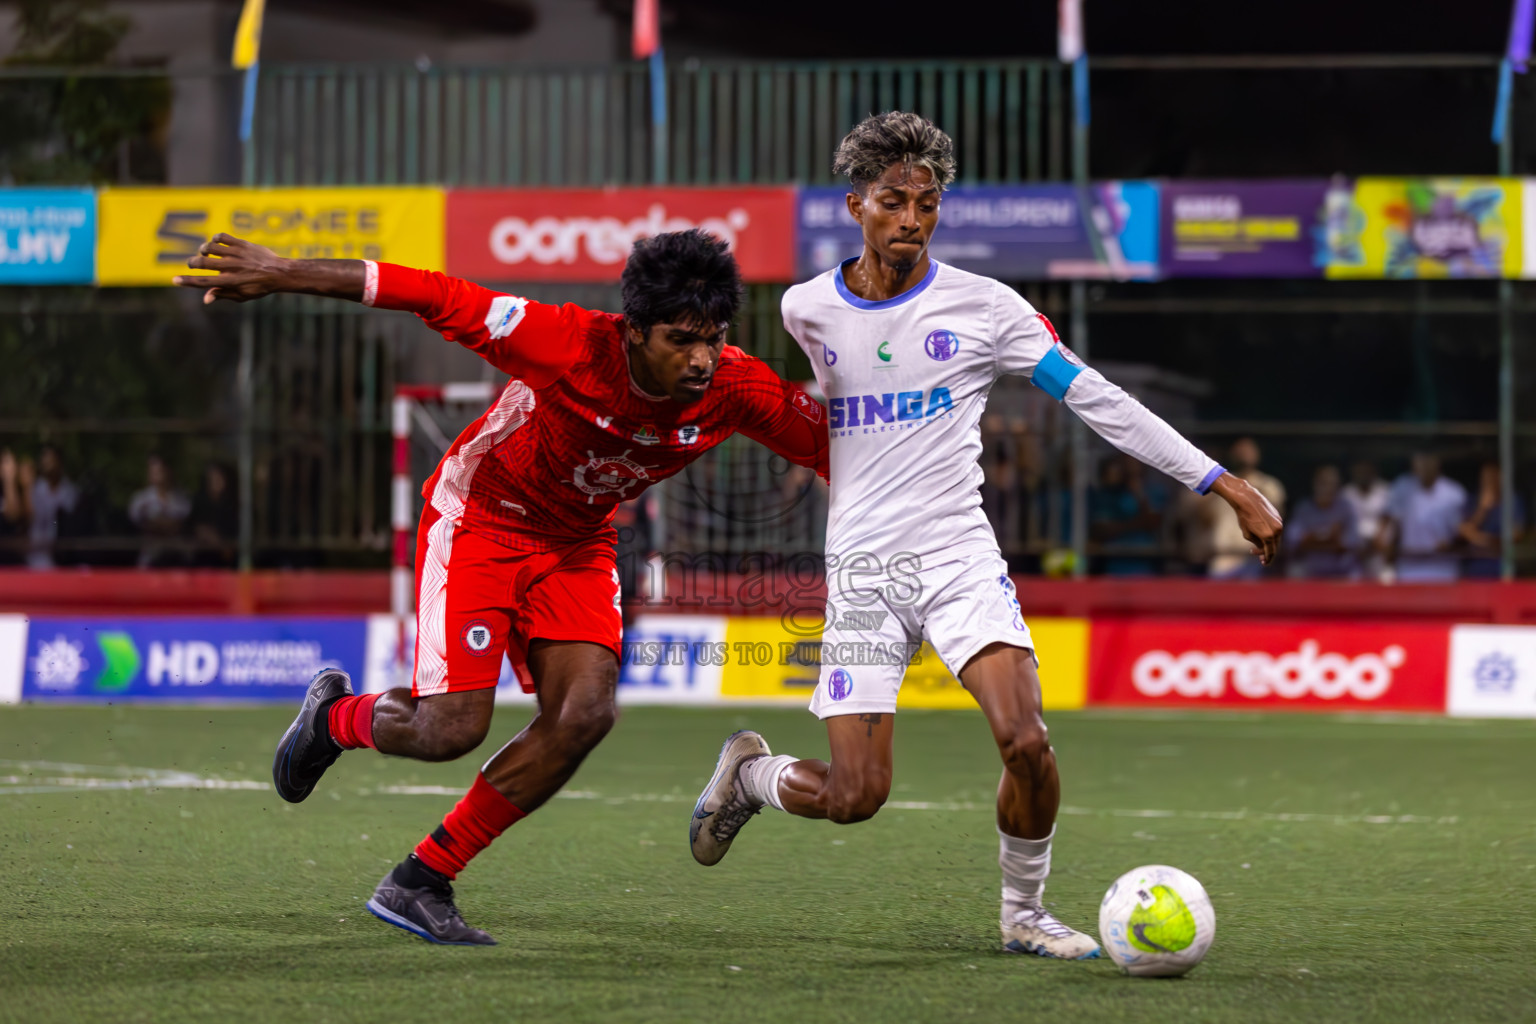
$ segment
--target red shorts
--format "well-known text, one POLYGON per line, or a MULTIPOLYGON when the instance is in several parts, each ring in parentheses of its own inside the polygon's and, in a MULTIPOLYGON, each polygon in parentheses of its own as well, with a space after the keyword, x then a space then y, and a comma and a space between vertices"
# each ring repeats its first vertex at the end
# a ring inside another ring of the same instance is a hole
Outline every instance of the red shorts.
POLYGON ((534 682, 526 666, 528 643, 533 639, 585 641, 609 647, 619 656, 622 631, 618 576, 612 537, 601 536, 544 552, 521 551, 490 541, 455 525, 429 506, 420 521, 416 561, 417 597, 417 632, 413 697, 496 687, 505 651, 526 693, 535 691, 534 682))

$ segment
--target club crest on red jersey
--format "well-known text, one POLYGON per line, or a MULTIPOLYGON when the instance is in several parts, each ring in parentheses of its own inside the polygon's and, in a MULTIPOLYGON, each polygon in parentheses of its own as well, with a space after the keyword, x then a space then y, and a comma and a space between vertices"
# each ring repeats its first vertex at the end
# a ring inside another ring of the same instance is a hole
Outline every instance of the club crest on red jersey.
POLYGON ((792 400, 793 408, 812 423, 821 423, 823 408, 820 403, 802 391, 796 391, 792 400))
POLYGON ((629 458, 630 449, 618 455, 598 455, 590 450, 587 463, 574 467, 572 484, 588 496, 587 503, 593 505, 596 495, 615 494, 622 500, 627 498, 629 489, 639 482, 649 483, 653 481, 648 472, 652 467, 642 465, 629 458))

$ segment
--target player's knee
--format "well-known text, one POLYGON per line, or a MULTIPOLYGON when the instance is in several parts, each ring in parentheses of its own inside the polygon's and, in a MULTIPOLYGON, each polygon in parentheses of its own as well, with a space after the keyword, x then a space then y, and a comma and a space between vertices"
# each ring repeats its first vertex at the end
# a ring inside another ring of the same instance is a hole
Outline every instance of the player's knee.
POLYGON ((834 790, 828 803, 827 810, 828 819, 838 824, 848 824, 864 821, 874 817, 887 800, 889 793, 889 780, 871 779, 860 786, 834 790))
POLYGON ((1019 723, 999 741, 999 748, 1006 770, 1013 775, 1029 778, 1038 778, 1043 776, 1051 750, 1047 728, 1037 715, 1030 720, 1019 723))

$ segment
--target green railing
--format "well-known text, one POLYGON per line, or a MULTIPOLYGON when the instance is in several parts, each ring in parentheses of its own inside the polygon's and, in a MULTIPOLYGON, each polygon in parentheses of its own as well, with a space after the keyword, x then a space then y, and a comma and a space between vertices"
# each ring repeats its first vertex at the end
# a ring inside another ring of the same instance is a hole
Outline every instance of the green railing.
POLYGON ((921 112, 954 135, 962 180, 984 182, 1066 178, 1067 82, 1056 61, 1011 60, 884 63, 684 63, 668 68, 664 132, 652 123, 650 79, 643 64, 545 68, 279 65, 263 69, 253 144, 247 156, 250 181, 264 185, 391 184, 434 183, 463 186, 579 186, 646 183, 725 184, 831 181, 832 148, 849 127, 872 112, 897 108, 921 112))

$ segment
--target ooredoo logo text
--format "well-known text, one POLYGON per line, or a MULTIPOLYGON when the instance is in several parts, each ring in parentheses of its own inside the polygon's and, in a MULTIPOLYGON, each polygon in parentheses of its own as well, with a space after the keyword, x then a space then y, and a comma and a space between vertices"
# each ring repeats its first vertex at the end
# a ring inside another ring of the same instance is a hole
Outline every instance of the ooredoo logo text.
POLYGON ((1265 652, 1210 652, 1194 650, 1176 654, 1166 650, 1151 650, 1138 657, 1131 672, 1134 689, 1148 697, 1222 698, 1229 691, 1242 698, 1296 700, 1311 697, 1327 700, 1350 699, 1375 702, 1390 691, 1395 673, 1408 663, 1406 648, 1393 644, 1381 650, 1352 656, 1323 650, 1315 639, 1301 642, 1296 650, 1276 655, 1265 652))
POLYGON ((542 265, 573 264, 581 257, 603 265, 622 264, 637 239, 663 233, 682 231, 698 228, 721 239, 734 249, 740 232, 750 225, 750 216, 744 208, 732 208, 719 217, 707 217, 696 222, 684 217, 670 215, 663 203, 652 203, 645 216, 626 221, 615 217, 566 217, 544 216, 530 221, 514 216, 504 217, 495 222, 490 232, 489 246, 496 259, 505 264, 517 264, 529 260, 542 265))

